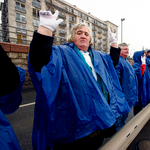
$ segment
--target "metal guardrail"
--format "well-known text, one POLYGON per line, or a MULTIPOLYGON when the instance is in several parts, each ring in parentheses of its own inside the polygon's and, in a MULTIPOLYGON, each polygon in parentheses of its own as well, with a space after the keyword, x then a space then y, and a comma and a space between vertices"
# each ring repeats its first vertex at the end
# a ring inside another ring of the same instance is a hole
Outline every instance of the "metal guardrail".
POLYGON ((97 150, 126 150, 126 149, 131 143, 141 130, 149 120, 150 118, 150 104, 149 104, 134 117, 120 130, 106 143, 97 150))

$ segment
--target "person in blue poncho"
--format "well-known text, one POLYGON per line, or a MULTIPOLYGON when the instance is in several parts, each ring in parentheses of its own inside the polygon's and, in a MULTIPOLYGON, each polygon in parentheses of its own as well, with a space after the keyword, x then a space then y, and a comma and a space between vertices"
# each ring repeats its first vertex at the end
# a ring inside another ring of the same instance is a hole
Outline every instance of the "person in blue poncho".
MULTIPOLYGON (((129 49, 128 44, 124 43, 122 43, 117 46, 121 48, 119 63, 115 66, 115 67, 120 83, 121 86, 127 102, 128 102, 130 108, 132 108, 138 99, 138 82, 137 77, 133 68, 126 58, 129 54, 129 49)), ((128 117, 128 113, 127 113, 117 118, 116 124, 116 128, 117 132, 119 130, 125 125, 127 117, 128 117)))
POLYGON ((68 43, 61 45, 52 46, 54 37, 52 37, 52 33, 63 19, 56 20, 59 12, 57 10, 54 15, 49 11, 40 11, 40 25, 37 31, 35 31, 30 46, 28 65, 28 69, 34 86, 37 93, 34 116, 32 140, 33 150, 47 150, 51 148, 55 150, 61 149, 70 150, 95 150, 101 146, 104 138, 112 135, 115 131, 115 122, 117 117, 130 111, 129 107, 122 92, 117 75, 115 71, 114 66, 118 63, 119 59, 120 49, 117 48, 117 41, 114 34, 109 30, 110 41, 111 43, 110 55, 104 52, 96 51, 91 47, 93 40, 91 31, 86 23, 80 23, 73 26, 68 37, 68 43))
POLYGON ((146 57, 147 55, 146 60, 146 65, 148 66, 149 70, 150 73, 150 50, 149 50, 145 53, 147 53, 146 57))
POLYGON ((3 150, 20 150, 20 147, 14 132, 12 127, 11 125, 5 116, 5 114, 9 114, 12 113, 17 110, 22 100, 21 93, 22 86, 25 79, 25 71, 20 67, 16 67, 12 62, 10 58, 9 58, 4 50, 0 44, 0 66, 1 70, 0 77, 0 84, 1 88, 0 93, 0 149, 3 150))
POLYGON ((146 58, 146 53, 143 49, 142 51, 136 51, 133 56, 134 62, 134 63, 133 67, 137 76, 138 80, 138 84, 139 98, 134 107, 134 115, 136 115, 140 110, 141 112, 142 108, 146 106, 150 101, 150 77, 148 65, 148 58, 146 58))

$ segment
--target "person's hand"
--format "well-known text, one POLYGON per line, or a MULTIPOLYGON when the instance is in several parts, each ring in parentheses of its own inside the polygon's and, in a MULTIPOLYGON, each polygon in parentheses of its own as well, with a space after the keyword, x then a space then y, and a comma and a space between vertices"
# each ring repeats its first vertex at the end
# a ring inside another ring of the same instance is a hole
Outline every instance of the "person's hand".
POLYGON ((50 11, 44 11, 40 10, 39 14, 40 18, 40 25, 45 27, 51 30, 52 31, 54 31, 59 24, 64 20, 62 19, 60 19, 56 20, 58 16, 59 13, 57 9, 56 11, 53 15, 50 11))
POLYGON ((146 56, 141 56, 141 58, 142 64, 146 64, 146 56))
POLYGON ((111 45, 113 43, 117 43, 116 34, 117 33, 112 33, 110 29, 111 28, 108 28, 109 32, 109 37, 111 45))

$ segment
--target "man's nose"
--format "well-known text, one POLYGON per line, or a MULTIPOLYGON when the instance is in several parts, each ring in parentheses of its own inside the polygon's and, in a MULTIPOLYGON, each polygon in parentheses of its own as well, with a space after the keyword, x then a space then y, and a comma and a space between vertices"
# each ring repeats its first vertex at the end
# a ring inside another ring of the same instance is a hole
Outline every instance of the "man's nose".
POLYGON ((81 37, 85 37, 85 34, 83 33, 82 32, 81 37))

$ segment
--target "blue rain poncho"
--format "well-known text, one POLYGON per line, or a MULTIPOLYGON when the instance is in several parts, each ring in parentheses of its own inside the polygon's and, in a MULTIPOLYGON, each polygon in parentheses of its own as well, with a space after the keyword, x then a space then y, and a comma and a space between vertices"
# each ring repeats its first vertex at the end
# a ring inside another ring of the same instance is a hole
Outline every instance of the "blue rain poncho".
POLYGON ((117 66, 115 66, 116 71, 121 84, 122 90, 128 103, 131 109, 133 107, 136 102, 137 100, 138 102, 138 82, 137 77, 133 68, 128 61, 128 60, 125 59, 120 56, 119 62, 117 66))
POLYGON ((3 150, 20 150, 20 147, 16 137, 13 129, 11 125, 7 119, 4 114, 8 114, 12 113, 17 110, 22 100, 21 91, 23 83, 25 79, 25 72, 21 67, 17 67, 19 73, 20 79, 20 84, 17 89, 13 92, 4 96, 0 97, 0 149, 3 150))
POLYGON ((150 56, 147 55, 146 62, 146 64, 149 68, 150 66, 150 56))
POLYGON ((142 104, 142 107, 145 107, 148 103, 149 101, 150 103, 150 81, 149 70, 147 66, 145 66, 145 70, 143 75, 142 76, 141 67, 142 64, 141 59, 142 54, 143 56, 143 51, 139 51, 135 52, 133 56, 134 62, 134 63, 133 67, 137 76, 138 80, 138 84, 139 98, 138 102, 135 104, 140 105, 140 101, 139 103, 140 100, 142 104))
POLYGON ((70 143, 78 139, 86 136, 90 134, 98 129, 103 129, 107 128, 111 126, 115 123, 117 117, 121 115, 130 111, 130 109, 125 99, 120 86, 119 81, 112 62, 111 58, 108 54, 98 51, 91 49, 93 54, 95 71, 100 75, 104 82, 108 90, 110 98, 110 107, 108 104, 98 84, 89 68, 85 65, 77 51, 74 48, 74 43, 69 43, 59 46, 54 46, 52 49, 52 53, 50 57, 49 63, 42 68, 40 73, 34 71, 29 60, 28 65, 28 70, 30 74, 33 84, 37 93, 34 118, 33 131, 32 142, 33 140, 33 149, 37 150, 46 149, 47 144, 51 147, 58 143, 67 144, 65 143, 70 143))

